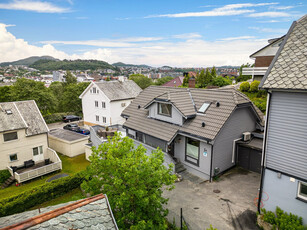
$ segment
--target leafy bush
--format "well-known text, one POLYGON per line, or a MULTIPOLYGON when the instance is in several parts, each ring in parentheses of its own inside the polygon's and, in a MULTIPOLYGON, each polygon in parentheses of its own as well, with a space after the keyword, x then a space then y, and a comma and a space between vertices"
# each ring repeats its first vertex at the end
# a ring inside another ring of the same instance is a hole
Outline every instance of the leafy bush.
POLYGON ((232 84, 232 80, 228 77, 225 77, 219 76, 215 78, 214 78, 211 84, 215 86, 219 86, 220 87, 228 85, 231 85, 232 84))
POLYGON ((263 112, 267 111, 266 110, 266 100, 265 99, 263 100, 257 100, 252 102, 256 105, 254 106, 256 106, 263 112))
POLYGON ((62 121, 63 117, 64 116, 74 114, 74 115, 77 113, 73 112, 66 112, 64 113, 56 113, 50 114, 43 116, 45 120, 46 123, 48 124, 56 122, 62 121))
POLYGON ((258 87, 260 83, 260 81, 255 81, 257 80, 253 81, 250 85, 250 91, 253 92, 258 92, 258 87))
POLYGON ((237 83, 238 82, 241 82, 246 81, 252 78, 252 76, 250 75, 240 75, 240 76, 236 78, 237 83))
POLYGON ((0 170, 0 185, 6 181, 11 175, 8 170, 0 170))
POLYGON ((261 209, 263 213, 263 220, 268 223, 273 225, 273 229, 274 228, 278 227, 279 230, 290 230, 288 229, 303 230, 307 228, 303 226, 303 224, 302 217, 298 217, 298 216, 291 213, 289 214, 278 207, 276 207, 276 209, 275 213, 270 211, 266 211, 265 209, 261 209))
POLYGON ((244 82, 240 84, 240 91, 245 92, 249 91, 250 87, 250 86, 249 82, 244 82))
POLYGON ((267 95, 267 91, 265 90, 258 90, 257 95, 257 97, 266 97, 267 95))
POLYGON ((31 189, 17 195, 0 200, 0 217, 10 215, 28 210, 30 208, 60 196, 80 186, 83 181, 84 177, 84 172, 80 172, 75 175, 63 178, 58 179, 43 185, 37 186, 31 189))

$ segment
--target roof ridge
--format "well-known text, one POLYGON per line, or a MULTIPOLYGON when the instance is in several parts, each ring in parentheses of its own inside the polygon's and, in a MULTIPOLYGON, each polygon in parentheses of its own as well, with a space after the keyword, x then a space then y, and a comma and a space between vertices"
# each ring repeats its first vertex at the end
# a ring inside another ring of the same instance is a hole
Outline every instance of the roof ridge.
POLYGON ((83 206, 101 199, 105 198, 106 197, 102 194, 98 194, 98 195, 83 199, 63 207, 58 208, 54 210, 44 213, 28 219, 24 221, 3 228, 0 230, 17 230, 26 229, 42 223, 56 217, 64 214, 68 212, 83 206))

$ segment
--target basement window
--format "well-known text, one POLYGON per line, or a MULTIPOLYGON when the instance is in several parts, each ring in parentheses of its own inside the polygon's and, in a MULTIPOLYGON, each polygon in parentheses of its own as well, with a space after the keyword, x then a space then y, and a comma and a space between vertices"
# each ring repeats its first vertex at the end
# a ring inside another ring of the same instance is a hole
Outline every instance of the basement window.
POLYGON ((307 201, 307 183, 299 182, 298 185, 298 195, 297 193, 298 198, 300 198, 306 201, 307 201))
POLYGON ((18 160, 17 155, 18 154, 11 154, 9 157, 11 162, 16 161, 18 160))

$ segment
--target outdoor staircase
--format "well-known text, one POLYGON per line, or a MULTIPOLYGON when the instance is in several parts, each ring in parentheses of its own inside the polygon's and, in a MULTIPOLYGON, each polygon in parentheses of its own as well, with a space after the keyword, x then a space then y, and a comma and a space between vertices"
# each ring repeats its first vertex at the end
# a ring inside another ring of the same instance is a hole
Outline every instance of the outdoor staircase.
POLYGON ((180 173, 186 170, 186 169, 182 163, 181 162, 177 162, 175 165, 175 173, 180 173))
POLYGON ((3 183, 1 187, 2 189, 6 188, 12 184, 15 180, 16 179, 12 176, 10 177, 3 183))

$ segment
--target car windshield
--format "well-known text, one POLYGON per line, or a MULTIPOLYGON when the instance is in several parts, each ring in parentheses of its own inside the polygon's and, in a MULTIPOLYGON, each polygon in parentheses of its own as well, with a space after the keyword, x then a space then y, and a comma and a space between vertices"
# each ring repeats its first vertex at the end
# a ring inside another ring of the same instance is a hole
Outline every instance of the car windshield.
POLYGON ((75 124, 71 124, 71 127, 77 127, 79 126, 75 124))

